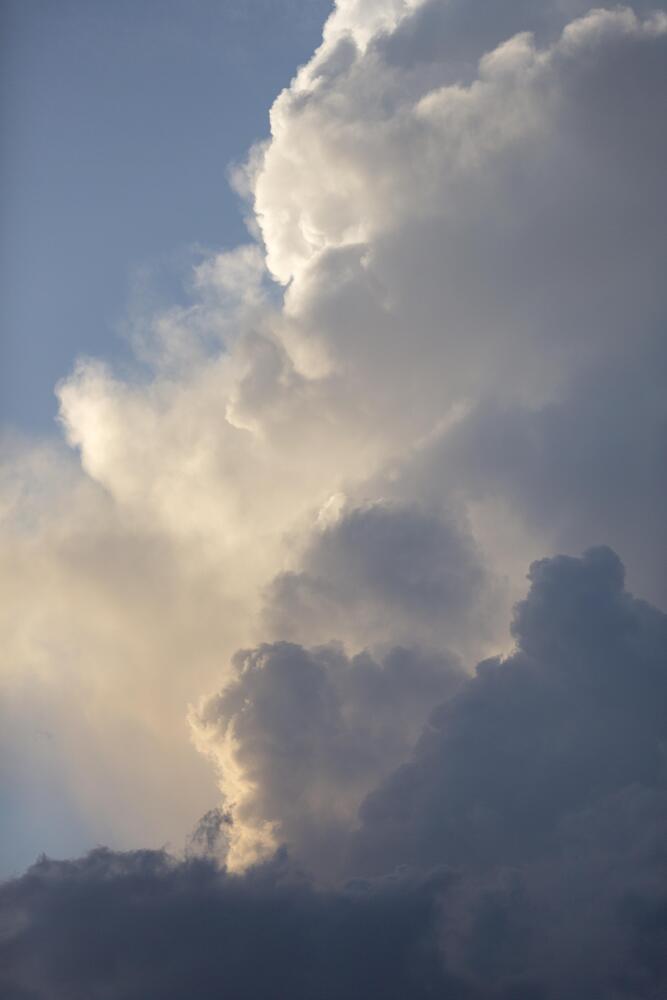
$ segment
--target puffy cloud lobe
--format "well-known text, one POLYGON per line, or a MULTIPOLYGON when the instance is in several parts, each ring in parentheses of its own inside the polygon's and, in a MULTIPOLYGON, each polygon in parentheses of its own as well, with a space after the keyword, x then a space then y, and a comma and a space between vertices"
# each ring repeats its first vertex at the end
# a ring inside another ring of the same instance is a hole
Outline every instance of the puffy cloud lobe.
POLYGON ((623 567, 611 549, 591 549, 581 560, 563 556, 535 563, 531 570, 532 587, 526 600, 518 605, 513 626, 517 649, 509 658, 483 661, 464 688, 435 712, 416 749, 413 760, 397 770, 362 806, 363 829, 359 836, 357 864, 370 870, 383 870, 397 863, 472 863, 479 866, 523 864, 550 851, 563 821, 601 799, 634 785, 663 790, 666 776, 664 703, 667 699, 667 617, 656 609, 631 597, 623 588, 623 567))
MULTIPOLYGON (((413 16, 402 19, 393 31, 379 35, 374 44, 379 47, 390 64, 395 62, 403 68, 418 71, 428 67, 430 78, 450 82, 468 82, 474 76, 480 58, 509 38, 526 31, 533 33, 541 47, 553 44, 561 32, 564 22, 586 15, 591 11, 591 4, 581 0, 562 0, 534 3, 529 0, 499 0, 491 6, 484 0, 425 0, 416 7, 413 16)), ((645 16, 665 7, 665 3, 640 0, 632 5, 632 10, 645 16)), ((600 4, 597 9, 614 7, 609 4, 600 4)))
POLYGON ((455 659, 394 647, 379 663, 365 652, 350 659, 337 647, 306 648, 283 642, 236 654, 236 677, 217 695, 205 701, 193 718, 194 735, 199 748, 211 755, 219 769, 221 790, 231 817, 227 863, 237 869, 267 855, 284 841, 303 863, 324 878, 336 876, 342 868, 346 834, 355 824, 358 807, 368 792, 407 756, 432 708, 461 683, 463 675, 455 659))
MULTIPOLYGON (((577 291, 578 280, 560 253, 568 229, 590 239, 601 222, 613 223, 618 207, 610 198, 610 182, 637 183, 628 176, 626 159, 614 160, 597 195, 587 171, 601 161, 610 151, 608 146, 634 125, 625 115, 630 102, 640 117, 651 118, 660 94, 663 22, 640 23, 631 12, 599 12, 573 25, 545 51, 537 49, 528 35, 500 34, 495 43, 505 43, 482 60, 475 81, 465 88, 421 81, 417 92, 410 88, 410 76, 388 63, 382 48, 362 54, 334 78, 307 91, 285 91, 274 108, 274 137, 256 180, 255 195, 272 268, 285 281, 309 270, 291 286, 287 299, 288 314, 298 320, 311 295, 327 296, 317 277, 328 277, 327 252, 365 244, 357 256, 355 281, 359 292, 375 283, 377 300, 375 325, 386 349, 401 333, 445 344, 449 351, 456 350, 452 329, 476 303, 468 288, 484 295, 469 327, 483 320, 480 337, 497 328, 513 298, 525 309, 536 273, 527 267, 539 244, 544 283, 561 276, 569 282, 568 297, 577 291), (434 239, 439 250, 455 249, 463 258, 455 282, 451 254, 434 262, 442 286, 429 274, 425 305, 440 313, 436 331, 414 310, 425 291, 414 266, 425 267, 434 239), (517 265, 499 256, 497 244, 484 251, 483 238, 495 239, 513 239, 517 265), (391 254, 401 253, 401 239, 413 262, 413 271, 391 269, 391 254), (320 158, 336 164, 335 183, 326 184, 333 171, 312 169, 320 158), (509 268, 496 288, 493 283, 492 263, 509 268), (284 243, 303 245, 299 254, 280 250, 284 243), (407 291, 413 323, 400 304, 407 291), (639 71, 639 79, 631 77, 623 62, 639 71), (598 128, 581 129, 582 117, 598 128), (459 310, 452 288, 464 299, 459 310)), ((635 169, 652 169, 647 147, 662 139, 636 126, 629 152, 635 169)), ((346 333, 346 323, 324 335, 330 340, 346 333)), ((537 338, 545 317, 534 316, 537 338)), ((388 37, 398 46, 402 42, 400 30, 388 37)), ((444 28, 431 38, 450 39, 444 28)), ((450 4, 438 4, 445 17, 450 4)), ((416 18, 401 22, 406 31, 416 18)), ((631 221, 644 227, 645 218, 631 221)), ((418 47, 414 59, 424 59, 418 47)), ((645 206, 653 201, 647 190, 645 206)))
POLYGON ((322 511, 326 517, 319 530, 314 532, 299 562, 300 570, 281 572, 268 588, 264 621, 269 634, 310 643, 327 641, 336 636, 355 648, 389 642, 440 646, 444 645, 465 652, 473 620, 476 626, 491 614, 493 587, 470 534, 450 516, 423 509, 415 504, 385 501, 355 505, 340 498, 341 508, 337 516, 327 513, 331 504, 322 511))

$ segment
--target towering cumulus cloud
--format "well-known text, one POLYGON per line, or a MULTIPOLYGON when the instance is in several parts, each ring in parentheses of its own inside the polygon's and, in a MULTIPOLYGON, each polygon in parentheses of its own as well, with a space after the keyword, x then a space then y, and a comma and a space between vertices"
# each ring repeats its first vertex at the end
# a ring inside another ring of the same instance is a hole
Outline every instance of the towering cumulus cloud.
MULTIPOLYGON (((180 997, 194 988, 201 997, 499 997, 658 997, 665 988, 667 928, 665 742, 667 616, 623 590, 623 566, 611 550, 597 547, 580 559, 561 556, 533 564, 529 596, 517 606, 513 627, 517 648, 508 658, 483 661, 470 679, 454 678, 446 664, 426 664, 396 651, 380 665, 363 656, 349 663, 339 651, 277 643, 237 657, 238 679, 205 705, 200 724, 219 751, 229 787, 245 787, 236 808, 245 829, 271 821, 289 844, 291 858, 282 853, 240 875, 223 870, 212 858, 192 856, 180 863, 155 850, 121 854, 99 850, 78 861, 41 861, 1 890, 3 984, 11 997, 180 997), (412 752, 404 748, 428 696, 445 699, 432 713, 412 752), (403 753, 406 761, 383 776, 403 753)), ((207 828, 228 850, 235 820, 208 818, 207 828)))
POLYGON ((667 640, 664 508, 667 494, 665 294, 667 16, 664 3, 588 8, 577 0, 337 0, 318 49, 271 109, 271 135, 233 176, 247 204, 252 242, 195 267, 191 304, 166 310, 136 333, 137 371, 123 374, 85 358, 58 387, 65 445, 7 441, 2 481, 2 746, 7 880, 0 887, 0 992, 13 999, 224 997, 657 1000, 667 988, 667 640), (29 854, 47 853, 21 875, 29 854))

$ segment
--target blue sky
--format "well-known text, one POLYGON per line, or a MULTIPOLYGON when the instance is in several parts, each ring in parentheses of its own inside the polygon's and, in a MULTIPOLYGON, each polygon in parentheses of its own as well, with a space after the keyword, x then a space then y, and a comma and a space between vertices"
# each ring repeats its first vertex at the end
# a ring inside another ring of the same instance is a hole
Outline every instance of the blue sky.
POLYGON ((121 358, 126 350, 121 333, 132 291, 140 280, 173 303, 180 294, 180 279, 194 244, 210 249, 233 246, 245 237, 240 204, 226 182, 227 164, 243 158, 250 144, 268 133, 268 110, 274 98, 318 43, 329 0, 115 0, 7 0, 3 5, 2 127, 5 149, 1 187, 3 227, 1 270, 2 374, 0 420, 28 432, 50 432, 57 409, 53 389, 80 353, 121 358))

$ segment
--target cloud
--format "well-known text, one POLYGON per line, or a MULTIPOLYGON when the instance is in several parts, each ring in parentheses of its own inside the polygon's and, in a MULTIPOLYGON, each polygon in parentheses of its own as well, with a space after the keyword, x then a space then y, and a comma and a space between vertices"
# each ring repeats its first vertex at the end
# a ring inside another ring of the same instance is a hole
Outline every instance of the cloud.
POLYGON ((1 562, 2 598, 2 731, 3 793, 13 796, 2 851, 3 875, 25 865, 47 845, 54 851, 82 851, 91 841, 180 842, 215 794, 215 784, 206 763, 193 754, 174 752, 179 743, 188 746, 187 705, 208 682, 207 661, 217 662, 228 635, 219 619, 220 579, 169 536, 131 521, 96 484, 85 480, 69 457, 55 454, 49 448, 24 450, 14 459, 10 483, 22 486, 5 511, 1 562))
POLYGON ((383 997, 427 996, 444 982, 430 928, 438 885, 391 881, 334 894, 317 893, 279 860, 242 878, 227 875, 205 860, 176 863, 158 851, 121 854, 98 850, 79 862, 38 862, 22 879, 0 888, 3 922, 9 918, 12 931, 3 938, 0 983, 11 998, 111 995, 119 1000, 142 997, 178 998, 194 990, 202 999, 227 994, 239 997, 362 997, 377 989, 383 997))
MULTIPOLYGON (((619 829, 661 823, 656 725, 648 718, 664 689, 652 658, 663 619, 623 594, 611 556, 543 564, 517 623, 518 652, 485 666, 433 719, 412 755, 423 721, 450 690, 459 664, 470 673, 479 657, 508 650, 507 608, 522 593, 525 565, 540 556, 609 542, 623 555, 632 591, 664 607, 664 336, 665 17, 645 4, 589 10, 577 0, 539 3, 341 0, 325 28, 322 46, 273 105, 270 139, 255 150, 242 184, 259 242, 197 264, 188 308, 170 308, 133 333, 140 365, 128 372, 85 358, 58 388, 67 445, 12 444, 0 489, 3 574, 1 684, 11 722, 2 733, 18 841, 25 826, 52 852, 101 841, 120 846, 182 844, 196 817, 219 806, 213 767, 192 746, 186 706, 205 696, 193 733, 216 762, 233 825, 221 824, 238 865, 284 841, 323 878, 401 864, 473 865, 445 940, 470 994, 496 967, 498 984, 525 975, 541 983, 551 967, 523 937, 511 878, 495 868, 516 863, 525 874, 526 912, 547 910, 564 870, 553 861, 568 828, 591 845, 573 882, 599 894, 600 956, 609 956, 614 933, 628 943, 652 905, 635 867, 624 876, 620 848, 608 847, 621 881, 602 890, 594 846, 603 814, 619 829), (519 972, 493 965, 483 934, 508 908, 519 972), (626 932, 613 921, 635 891, 641 900, 626 932), (55 734, 48 763, 30 735, 38 728, 55 734), (563 596, 584 580, 580 617, 563 596), (539 620, 540 593, 550 613, 539 620)), ((206 850, 217 829, 215 811, 190 850, 206 850)), ((638 985, 613 984, 616 994, 649 992, 650 970, 638 985)), ((556 940, 567 937, 569 905, 563 896, 556 940)))
MULTIPOLYGON (((246 606, 285 560, 284 536, 302 529, 312 514, 336 492, 349 492, 403 458, 443 424, 450 426, 460 409, 491 405, 540 412, 551 405, 570 405, 576 388, 588 376, 587 395, 599 393, 601 367, 623 373, 629 337, 642 362, 640 384, 661 358, 659 321, 664 304, 660 274, 665 147, 658 121, 664 89, 665 19, 659 15, 642 19, 628 9, 598 10, 566 25, 562 9, 544 3, 545 18, 560 28, 534 37, 516 30, 510 5, 482 21, 471 78, 454 82, 414 71, 413 64, 431 63, 418 21, 437 9, 442 15, 428 37, 456 45, 448 30, 463 13, 460 4, 342 4, 329 24, 323 47, 273 105, 271 139, 251 170, 252 203, 266 248, 266 274, 257 254, 248 253, 199 269, 199 304, 181 318, 179 341, 198 343, 202 325, 216 329, 225 349, 174 375, 157 368, 150 385, 126 383, 96 365, 86 364, 59 390, 68 439, 80 449, 84 468, 125 509, 171 535, 202 540, 224 560, 246 606), (283 297, 248 293, 269 281, 269 272, 287 286, 283 297), (409 66, 397 61, 397 52, 411 53, 409 66), (230 306, 231 287, 243 307, 230 306)), ((644 480, 627 489, 626 510, 638 513, 658 488, 644 480)), ((452 469, 434 470, 440 491, 457 489, 464 505, 474 503, 452 469)), ((633 446, 610 424, 600 432, 617 445, 617 465, 632 457, 633 446)), ((658 401, 638 414, 639 427, 662 426, 658 401)), ((589 541, 569 534, 553 543, 574 551, 589 541)), ((628 536, 628 563, 633 578, 640 554, 628 536)), ((539 537, 530 539, 530 558, 544 551, 539 537)), ((497 478, 498 501, 515 502, 497 478)), ((625 552, 626 532, 610 540, 625 552)), ((549 441, 544 463, 558 460, 549 441)))
MULTIPOLYGON (((450 996, 459 1000, 604 996, 647 999, 657 996, 665 983, 665 837, 667 822, 664 757, 667 617, 624 591, 622 564, 610 549, 596 548, 579 559, 561 556, 533 564, 529 596, 517 608, 513 627, 518 649, 504 660, 486 661, 449 695, 426 726, 411 761, 382 782, 361 809, 362 831, 349 822, 348 878, 326 888, 302 871, 302 840, 240 875, 232 875, 206 856, 179 861, 159 851, 116 853, 101 849, 77 861, 41 860, 20 878, 0 886, 2 987, 9 997, 108 995, 117 998, 182 996, 184 988, 204 997, 230 991, 236 996, 450 996)), ((220 741, 235 719, 237 759, 256 783, 256 804, 284 810, 283 833, 294 833, 296 812, 309 822, 314 792, 322 796, 313 815, 330 823, 344 788, 358 790, 360 773, 368 777, 368 749, 385 749, 417 671, 361 659, 351 663, 335 650, 307 651, 285 643, 238 656, 239 679, 205 707, 202 721, 220 741), (399 678, 403 694, 392 700, 399 678)), ((215 836, 230 819, 210 814, 201 827, 215 836)))
POLYGON ((217 765, 223 797, 230 814, 228 865, 236 870, 271 854, 284 841, 308 868, 329 879, 340 874, 347 830, 355 825, 357 809, 369 791, 408 755, 432 707, 459 685, 463 676, 459 663, 446 655, 426 655, 416 650, 393 648, 378 662, 365 652, 349 659, 340 648, 331 646, 308 650, 296 644, 281 642, 238 653, 234 659, 236 677, 219 693, 206 700, 192 719, 196 743, 217 765))
POLYGON ((341 499, 342 507, 337 516, 328 514, 318 531, 312 533, 298 569, 282 572, 271 582, 266 596, 265 629, 272 635, 313 643, 338 638, 357 648, 379 643, 415 643, 465 650, 472 620, 491 615, 492 587, 471 536, 453 517, 422 509, 417 505, 386 500, 356 505, 341 499))
MULTIPOLYGON (((485 56, 482 41, 475 41, 474 72, 461 83, 436 76, 452 67, 443 58, 424 76, 426 30, 417 27, 428 16, 430 44, 458 46, 458 35, 445 32, 461 4, 424 4, 390 33, 339 66, 337 73, 283 94, 274 109, 275 133, 255 182, 255 204, 267 244, 269 268, 288 285, 282 338, 292 356, 319 351, 313 371, 354 391, 343 406, 355 413, 354 444, 391 446, 391 462, 463 407, 490 407, 489 466, 501 470, 486 487, 484 544, 492 551, 508 508, 526 507, 542 476, 546 485, 530 516, 539 518, 539 527, 517 525, 522 551, 516 563, 503 551, 498 569, 514 576, 548 544, 575 552, 592 541, 610 540, 626 555, 633 584, 652 599, 665 603, 658 548, 638 539, 648 506, 654 524, 665 501, 659 473, 665 414, 654 375, 665 362, 659 318, 665 310, 659 268, 664 222, 664 136, 649 123, 657 120, 664 87, 664 17, 641 19, 629 10, 597 10, 563 28, 563 11, 549 4, 533 5, 525 27, 548 21, 554 28, 507 39, 518 5, 498 5, 497 24, 478 16, 479 33, 504 44, 485 56), (501 410, 524 412, 529 436, 542 417, 559 411, 576 415, 587 430, 544 442, 540 469, 526 469, 513 479, 508 465, 514 458, 497 422, 501 410), (602 505, 608 534, 586 535, 580 513, 602 505), (609 481, 617 501, 594 497, 593 468, 598 491, 609 481), (561 462, 566 464, 555 495, 551 483, 561 462), (640 463, 637 478, 613 472, 640 463), (573 495, 552 511, 568 482, 573 495), (395 61, 403 50, 409 65, 395 61), (564 529, 549 537, 553 523, 564 529)), ((455 489, 470 507, 480 502, 474 483, 459 479, 460 466, 432 463, 430 492, 455 489)), ((471 440, 464 468, 480 466, 481 455, 471 440)))
POLYGON ((554 549, 578 549, 594 541, 611 543, 621 549, 631 566, 632 585, 663 608, 667 603, 667 584, 664 561, 655 555, 666 543, 663 510, 667 487, 665 453, 666 410, 660 375, 665 363, 664 346, 658 339, 645 350, 638 349, 634 356, 604 361, 581 373, 563 397, 536 409, 487 400, 468 414, 448 437, 444 436, 421 458, 417 476, 436 484, 440 476, 453 474, 480 509, 492 510, 502 496, 521 522, 523 535, 548 540, 554 549))
POLYGON ((359 864, 385 870, 399 863, 471 863, 477 866, 523 864, 550 852, 562 824, 597 802, 635 786, 663 791, 665 776, 665 719, 661 707, 667 695, 667 617, 656 609, 631 597, 623 588, 623 566, 610 549, 596 547, 579 559, 561 556, 532 564, 530 595, 517 606, 512 630, 518 647, 508 658, 483 661, 461 691, 435 712, 412 758, 361 806, 363 825, 359 840, 359 864))

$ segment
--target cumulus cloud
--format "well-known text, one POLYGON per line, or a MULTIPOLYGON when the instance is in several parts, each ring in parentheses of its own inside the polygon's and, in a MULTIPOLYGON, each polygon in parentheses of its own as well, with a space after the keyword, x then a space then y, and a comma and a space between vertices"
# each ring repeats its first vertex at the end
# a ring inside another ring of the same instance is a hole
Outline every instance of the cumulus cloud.
POLYGON ((623 589, 623 566, 610 549, 592 549, 581 559, 560 557, 535 563, 531 570, 532 585, 528 598, 518 605, 512 629, 518 647, 510 657, 483 661, 461 692, 437 710, 417 747, 415 758, 397 771, 361 808, 364 825, 359 849, 371 867, 405 863, 471 860, 478 865, 518 864, 546 851, 563 820, 596 801, 635 784, 661 790, 666 776, 664 751, 665 725, 667 617, 656 609, 629 596, 623 589))
POLYGON ((342 639, 355 648, 392 641, 453 648, 467 653, 472 643, 471 624, 474 619, 478 643, 485 629, 478 624, 482 617, 487 620, 492 608, 494 589, 470 533, 451 516, 447 517, 412 504, 384 501, 355 505, 334 498, 320 516, 320 529, 312 532, 298 569, 281 572, 271 583, 266 593, 265 628, 276 636, 318 643, 335 638, 342 639), (337 514, 330 512, 335 503, 343 504, 337 514))
MULTIPOLYGON (((431 24, 432 45, 457 36, 445 32, 461 5, 425 4, 329 75, 283 94, 274 109, 274 135, 255 180, 255 202, 273 272, 288 285, 281 336, 299 365, 303 351, 316 359, 303 370, 355 388, 343 409, 356 408, 355 444, 385 430, 392 460, 443 421, 449 427, 460 408, 495 407, 491 417, 490 467, 505 468, 500 410, 526 412, 527 435, 560 407, 586 429, 542 445, 543 480, 577 449, 559 480, 575 493, 555 514, 546 514, 553 485, 547 481, 534 511, 540 526, 518 525, 524 548, 511 573, 541 553, 545 536, 554 547, 576 550, 592 541, 610 541, 626 553, 632 582, 656 601, 664 602, 661 561, 641 537, 647 507, 655 524, 664 503, 664 485, 658 479, 665 420, 657 374, 665 362, 660 320, 664 305, 659 271, 664 228, 664 133, 649 124, 658 120, 665 87, 664 17, 641 18, 629 10, 596 10, 563 28, 563 9, 535 4, 524 26, 538 28, 540 18, 554 27, 507 40, 501 32, 514 30, 517 5, 499 5, 494 25, 473 5, 468 5, 500 47, 486 55, 478 40, 473 76, 464 83, 417 73, 426 58, 415 34, 419 20, 438 11, 440 30, 431 24), (605 506, 606 534, 592 538, 580 526, 579 507, 605 506), (604 483, 611 481, 623 512, 614 519, 604 483), (584 481, 596 468, 601 505, 584 481), (628 462, 637 467, 637 478, 618 473, 628 462), (401 48, 411 55, 408 66, 396 61, 401 48), (550 533, 556 519, 564 530, 550 533), (640 447, 647 436, 657 445, 640 447)), ((461 482, 458 467, 437 463, 433 451, 423 459, 433 481, 419 484, 431 492, 458 489, 486 524, 483 541, 493 553, 498 522, 527 502, 539 470, 516 470, 528 482, 521 498, 510 470, 486 483, 483 512, 472 482, 461 482)), ((473 441, 464 458, 466 469, 482 464, 473 441)), ((506 570, 508 552, 498 555, 506 570)), ((436 70, 450 65, 436 58, 436 70)))
POLYGON ((230 813, 228 865, 236 870, 271 854, 279 844, 287 842, 305 865, 325 878, 340 875, 344 836, 355 823, 358 807, 369 791, 408 755, 432 707, 459 685, 463 676, 458 663, 445 656, 426 656, 415 650, 393 648, 379 664, 367 653, 348 659, 338 647, 322 647, 311 650, 284 641, 237 654, 234 660, 237 676, 217 695, 207 700, 192 719, 198 746, 213 758, 219 770, 221 790, 230 813))
MULTIPOLYGON (((301 871, 303 832, 295 834, 294 816, 337 825, 343 789, 357 793, 378 762, 368 763, 368 747, 391 744, 386 712, 398 673, 391 664, 341 663, 340 652, 307 653, 297 646, 270 647, 239 657, 240 679, 204 708, 202 723, 221 744, 235 719, 237 763, 256 785, 255 811, 292 813, 280 829, 291 841, 292 861, 283 853, 236 876, 203 857, 178 862, 159 851, 122 854, 99 850, 75 862, 41 860, 22 877, 0 888, 4 988, 11 997, 95 995, 102 989, 117 997, 179 996, 187 983, 205 997, 226 990, 246 996, 450 996, 464 1000, 602 996, 652 999, 664 988, 667 806, 664 757, 667 617, 623 590, 623 566, 611 550, 597 548, 578 559, 557 556, 532 566, 530 593, 516 610, 513 628, 518 650, 505 660, 485 661, 447 697, 425 728, 411 760, 382 782, 361 807, 362 831, 348 823, 348 881, 325 889, 301 871), (347 705, 327 685, 327 670, 347 689, 347 705)), ((215 838, 229 819, 211 813, 201 827, 215 838)), ((402 674, 403 694, 391 707, 410 708, 405 688, 417 671, 402 674)), ((310 870, 332 858, 305 850, 310 870)), ((230 822, 247 820, 241 810, 230 822)))
MULTIPOLYGON (((31 827, 30 851, 73 853, 100 841, 115 847, 72 862, 44 861, 1 889, 5 990, 11 997, 179 996, 197 986, 200 995, 429 996, 440 993, 467 1000, 602 996, 653 1000, 663 987, 665 775, 665 487, 664 194, 667 21, 663 3, 589 9, 581 0, 339 0, 324 29, 322 45, 271 108, 271 134, 234 178, 247 201, 255 242, 197 263, 191 278, 192 303, 135 323, 136 372, 84 358, 58 388, 65 447, 12 441, 1 480, 3 750, 12 839, 31 827), (123 847, 170 843, 186 859, 123 847)), ((4 870, 24 863, 14 843, 4 870)))

